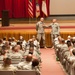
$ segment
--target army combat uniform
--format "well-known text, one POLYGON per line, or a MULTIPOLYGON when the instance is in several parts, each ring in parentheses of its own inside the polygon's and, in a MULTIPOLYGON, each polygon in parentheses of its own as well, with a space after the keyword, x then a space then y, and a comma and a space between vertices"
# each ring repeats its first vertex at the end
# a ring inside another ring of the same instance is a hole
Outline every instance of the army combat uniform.
POLYGON ((59 29, 60 31, 59 24, 57 23, 52 23, 48 26, 51 27, 51 33, 52 43, 54 41, 55 37, 57 37, 59 34, 59 29))
POLYGON ((37 37, 37 38, 40 43, 42 37, 43 40, 43 44, 45 48, 45 32, 44 28, 46 27, 43 22, 39 21, 36 25, 37 37))

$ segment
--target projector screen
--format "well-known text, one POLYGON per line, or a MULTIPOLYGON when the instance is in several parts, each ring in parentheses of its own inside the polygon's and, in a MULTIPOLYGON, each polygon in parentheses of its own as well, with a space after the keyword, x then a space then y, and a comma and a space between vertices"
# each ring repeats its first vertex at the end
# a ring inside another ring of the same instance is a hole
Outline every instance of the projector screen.
POLYGON ((75 0, 50 0, 50 15, 75 15, 75 0))

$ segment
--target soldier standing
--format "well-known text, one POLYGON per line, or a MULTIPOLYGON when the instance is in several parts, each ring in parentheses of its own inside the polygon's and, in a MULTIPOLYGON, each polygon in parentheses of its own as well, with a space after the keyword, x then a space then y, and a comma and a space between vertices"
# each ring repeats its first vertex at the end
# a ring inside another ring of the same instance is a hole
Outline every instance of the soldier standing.
POLYGON ((46 27, 44 23, 44 18, 40 18, 40 20, 36 25, 37 37, 37 38, 40 43, 42 37, 43 41, 44 48, 48 48, 45 46, 45 32, 44 28, 46 27))
POLYGON ((59 30, 60 30, 59 25, 56 21, 58 20, 54 19, 53 18, 52 23, 47 27, 51 27, 51 33, 52 43, 53 43, 55 38, 59 35, 60 35, 59 30))

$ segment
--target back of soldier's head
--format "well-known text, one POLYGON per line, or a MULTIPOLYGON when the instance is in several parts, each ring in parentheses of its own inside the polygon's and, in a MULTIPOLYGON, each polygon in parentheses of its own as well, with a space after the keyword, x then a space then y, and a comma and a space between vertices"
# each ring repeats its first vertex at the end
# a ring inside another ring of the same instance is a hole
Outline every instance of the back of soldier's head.
POLYGON ((17 45, 21 45, 22 44, 19 40, 17 43, 17 45))
POLYGON ((13 41, 15 41, 15 38, 10 39, 13 41))
POLYGON ((32 64, 33 68, 34 67, 39 65, 39 60, 37 59, 33 59, 32 64))
POLYGON ((30 47, 29 49, 30 51, 34 50, 34 47, 30 47))
POLYGON ((0 39, 0 43, 4 42, 2 41, 4 40, 0 39))
POLYGON ((32 55, 30 54, 29 53, 26 57, 26 61, 29 62, 33 61, 32 60, 32 55))
POLYGON ((72 42, 75 47, 75 41, 72 41, 72 42))
POLYGON ((4 44, 2 47, 2 50, 6 50, 6 46, 4 44))
POLYGON ((63 45, 65 42, 65 41, 62 37, 61 41, 63 45))
POLYGON ((71 41, 69 39, 67 42, 68 47, 71 46, 71 41))
POLYGON ((1 55, 5 55, 6 54, 5 50, 1 50, 0 54, 1 52, 1 55))
POLYGON ((18 52, 18 48, 17 45, 15 46, 13 46, 12 49, 14 52, 18 52))
POLYGON ((11 42, 12 40, 11 36, 9 39, 8 37, 8 41, 11 42))
POLYGON ((3 65, 6 66, 10 65, 11 63, 11 59, 9 58, 4 58, 3 61, 4 62, 3 65))
POLYGON ((72 51, 72 53, 75 57, 75 47, 72 51))
POLYGON ((21 45, 16 45, 19 50, 21 49, 21 45))
POLYGON ((3 40, 6 40, 6 37, 3 37, 3 40))
POLYGON ((4 45, 7 47, 9 44, 9 42, 7 40, 4 45))

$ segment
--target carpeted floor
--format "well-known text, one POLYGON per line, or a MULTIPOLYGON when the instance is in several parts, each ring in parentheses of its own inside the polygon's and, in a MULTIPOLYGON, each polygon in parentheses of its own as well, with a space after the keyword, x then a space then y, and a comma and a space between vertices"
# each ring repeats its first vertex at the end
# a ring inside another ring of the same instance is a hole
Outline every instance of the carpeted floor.
POLYGON ((60 61, 56 61, 55 54, 54 50, 49 48, 47 49, 41 49, 42 56, 41 54, 42 62, 42 66, 41 70, 42 74, 40 75, 66 75, 66 74, 59 62, 60 61))

